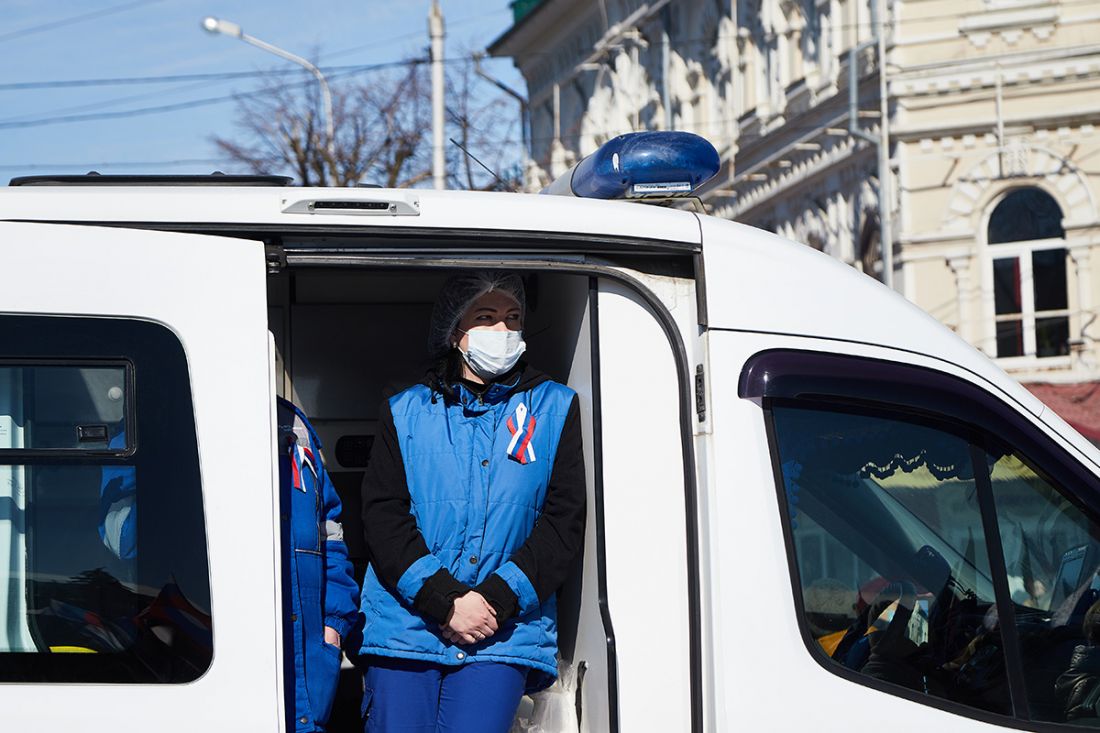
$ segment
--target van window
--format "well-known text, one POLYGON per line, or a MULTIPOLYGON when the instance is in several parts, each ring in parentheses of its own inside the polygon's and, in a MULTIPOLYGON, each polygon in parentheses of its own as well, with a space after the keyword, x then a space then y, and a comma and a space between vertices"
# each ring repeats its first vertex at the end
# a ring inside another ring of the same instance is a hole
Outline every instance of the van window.
POLYGON ((134 320, 0 316, 0 681, 144 683, 188 682, 201 676, 209 666, 213 651, 207 555, 196 437, 186 360, 179 340, 163 326, 134 320))
POLYGON ((920 696, 934 697, 994 713, 1011 714, 1005 659, 975 475, 973 445, 959 433, 900 414, 781 405, 772 405, 775 439, 794 549, 804 624, 816 652, 828 666, 859 679, 901 686, 920 696))
POLYGON ((989 472, 995 500, 1009 590, 1013 603, 1027 695, 1032 719, 1073 723, 1094 727, 1100 724, 1100 527, 1049 480, 1038 473, 1014 452, 1007 451, 990 464, 989 472))
POLYGON ((0 364, 0 451, 19 450, 71 450, 124 452, 127 447, 125 416, 127 404, 128 367, 124 365, 89 365, 0 364), (18 423, 13 420, 16 412, 22 417, 18 423))

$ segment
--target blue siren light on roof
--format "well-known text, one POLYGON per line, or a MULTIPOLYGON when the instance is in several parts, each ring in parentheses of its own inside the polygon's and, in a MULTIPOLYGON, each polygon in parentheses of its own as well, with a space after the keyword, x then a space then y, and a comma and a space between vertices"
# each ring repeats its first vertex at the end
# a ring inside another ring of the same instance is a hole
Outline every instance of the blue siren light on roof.
POLYGON ((717 173, 720 166, 719 154, 710 142, 695 134, 678 131, 649 131, 624 134, 610 140, 545 189, 543 193, 605 199, 688 196, 717 173))

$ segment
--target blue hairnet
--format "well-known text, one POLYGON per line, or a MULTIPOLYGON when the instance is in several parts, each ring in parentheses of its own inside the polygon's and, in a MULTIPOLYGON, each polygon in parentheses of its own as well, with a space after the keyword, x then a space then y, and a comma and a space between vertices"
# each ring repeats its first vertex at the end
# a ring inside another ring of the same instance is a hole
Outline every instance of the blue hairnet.
POLYGON ((517 274, 505 271, 483 270, 471 270, 457 274, 448 279, 441 290, 433 309, 429 337, 429 352, 434 357, 441 357, 451 348, 452 336, 459 322, 473 302, 486 293, 497 291, 512 297, 520 305, 521 314, 525 315, 526 310, 524 286, 521 279, 517 274))

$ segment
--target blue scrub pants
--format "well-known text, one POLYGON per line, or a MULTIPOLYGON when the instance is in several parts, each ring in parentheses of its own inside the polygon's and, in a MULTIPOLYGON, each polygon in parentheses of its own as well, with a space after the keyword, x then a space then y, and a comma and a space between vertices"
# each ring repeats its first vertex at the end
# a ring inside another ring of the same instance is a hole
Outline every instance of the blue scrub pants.
POLYGON ((363 708, 365 733, 508 733, 524 690, 528 669, 515 665, 492 662, 474 662, 459 666, 446 666, 428 662, 371 656, 364 660, 369 665, 365 674, 363 708))

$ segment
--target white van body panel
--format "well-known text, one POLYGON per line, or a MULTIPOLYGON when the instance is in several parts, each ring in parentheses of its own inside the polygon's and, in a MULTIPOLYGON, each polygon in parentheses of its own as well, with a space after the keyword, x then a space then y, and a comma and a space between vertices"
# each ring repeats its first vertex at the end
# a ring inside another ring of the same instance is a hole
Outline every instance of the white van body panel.
POLYGON ((580 198, 504 193, 353 188, 181 187, 171 189, 170 197, 159 187, 84 186, 80 187, 33 186, 0 189, 0 219, 77 222, 125 222, 231 224, 277 224, 282 226, 343 227, 434 228, 471 231, 538 232, 647 239, 696 245, 700 242, 699 219, 691 212, 636 205, 628 202, 606 202, 580 198), (282 213, 289 207, 316 200, 416 202, 417 215, 391 215, 387 213, 282 213))
POLYGON ((14 727, 50 731, 143 731, 153 727, 159 732, 204 730, 279 731, 282 691, 272 675, 241 675, 247 669, 281 670, 275 639, 281 638, 275 580, 278 540, 273 522, 253 520, 277 515, 273 507, 274 427, 272 423, 263 249, 254 242, 212 237, 89 227, 0 222, 3 266, 0 270, 0 313, 96 316, 153 320, 170 328, 182 343, 187 356, 195 414, 208 536, 224 540, 208 546, 216 653, 207 674, 189 684, 140 685, 66 684, 0 684, 0 704, 14 727))
POLYGON ((987 357, 917 306, 873 279, 831 257, 805 246, 749 226, 702 216, 705 261, 708 276, 707 297, 709 324, 712 328, 810 336, 840 341, 888 346, 905 353, 895 355, 895 360, 906 362, 921 355, 932 355, 940 363, 952 364, 981 379, 982 385, 1035 415, 1051 427, 1082 456, 1100 465, 1100 452, 987 357))

